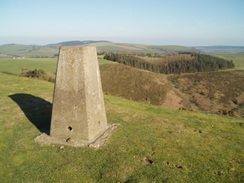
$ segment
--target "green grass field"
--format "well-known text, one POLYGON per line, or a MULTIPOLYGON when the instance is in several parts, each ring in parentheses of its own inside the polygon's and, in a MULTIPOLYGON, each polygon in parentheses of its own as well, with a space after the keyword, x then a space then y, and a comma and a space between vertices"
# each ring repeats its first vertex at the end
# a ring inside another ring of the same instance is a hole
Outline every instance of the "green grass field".
POLYGON ((214 183, 221 182, 243 182, 243 164, 244 120, 240 118, 226 117, 205 113, 165 109, 116 97, 105 95, 105 105, 109 123, 119 123, 120 125, 106 142, 105 146, 99 149, 87 148, 64 147, 35 143, 34 138, 41 134, 42 129, 50 124, 51 106, 54 85, 50 82, 8 75, 0 73, 0 149, 1 153, 0 160, 0 183, 19 182, 43 183, 64 182, 166 182, 172 183, 179 182, 185 183, 208 182, 214 183))
POLYGON ((55 56, 53 55, 58 53, 58 48, 54 48, 38 46, 24 45, 12 44, 8 44, 6 45, 0 45, 0 58, 4 58, 21 57, 52 57, 55 56))
POLYGON ((244 70, 244 53, 215 53, 217 54, 213 54, 211 55, 217 56, 221 58, 229 60, 233 60, 234 63, 236 67, 236 69, 240 70, 244 70))
MULTIPOLYGON (((5 58, 0 58, 0 72, 6 72, 14 74, 20 74, 22 71, 22 69, 34 70, 35 69, 39 70, 43 70, 48 73, 48 72, 52 72, 52 73, 56 71, 57 59, 58 58, 25 58, 21 59, 5 58)), ((99 64, 115 63, 110 61, 102 59, 99 59, 99 64)))
MULTIPOLYGON (((22 72, 22 69, 27 69, 31 70, 36 69, 40 70, 41 69, 45 71, 46 72, 55 72, 56 70, 57 58, 23 58, 19 59, 7 58, 0 58, 0 72, 10 72, 8 73, 18 74, 22 72)), ((244 53, 228 54, 223 54, 212 54, 228 60, 233 60, 234 64, 235 62, 236 68, 234 69, 243 70, 244 70, 244 53)), ((99 59, 99 64, 113 63, 115 62, 108 61, 103 59, 99 59)))
POLYGON ((31 70, 36 69, 40 70, 41 69, 45 71, 46 72, 55 72, 56 68, 57 60, 57 58, 25 58, 21 59, 5 58, 1 58, 0 61, 0 72, 9 72, 15 74, 20 74, 22 71, 22 69, 27 69, 31 70))

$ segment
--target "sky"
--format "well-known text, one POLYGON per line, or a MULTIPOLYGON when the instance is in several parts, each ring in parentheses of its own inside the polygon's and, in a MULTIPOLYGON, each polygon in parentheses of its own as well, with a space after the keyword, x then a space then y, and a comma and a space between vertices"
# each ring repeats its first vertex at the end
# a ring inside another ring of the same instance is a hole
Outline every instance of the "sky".
POLYGON ((157 45, 205 46, 222 45, 244 46, 244 0, 0 0, 0 45, 13 43, 18 44, 31 44, 42 45, 66 41, 77 40, 105 40, 120 43, 131 43, 157 45))

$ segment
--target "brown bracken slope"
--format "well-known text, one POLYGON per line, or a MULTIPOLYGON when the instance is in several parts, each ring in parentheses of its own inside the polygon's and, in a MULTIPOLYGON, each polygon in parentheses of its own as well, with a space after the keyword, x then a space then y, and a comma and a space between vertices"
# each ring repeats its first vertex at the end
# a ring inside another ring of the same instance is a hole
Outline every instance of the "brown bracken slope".
POLYGON ((217 72, 199 73, 179 75, 168 75, 158 74, 119 64, 105 64, 100 65, 102 84, 104 93, 129 99, 163 107, 176 109, 195 110, 193 111, 199 110, 212 112, 222 114, 226 114, 236 116, 243 116, 244 100, 244 86, 242 83, 244 79, 244 71, 231 71, 217 72))

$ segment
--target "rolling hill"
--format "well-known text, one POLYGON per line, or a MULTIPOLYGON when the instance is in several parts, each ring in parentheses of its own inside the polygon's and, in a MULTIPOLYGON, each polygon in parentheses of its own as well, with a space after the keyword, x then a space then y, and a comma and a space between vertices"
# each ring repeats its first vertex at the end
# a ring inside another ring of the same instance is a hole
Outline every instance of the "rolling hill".
POLYGON ((23 57, 53 57, 58 54, 58 48, 45 47, 41 46, 28 45, 10 44, 6 44, 8 45, 4 45, 0 46, 0 58, 11 58, 16 57, 14 58, 23 57))
POLYGON ((244 52, 244 46, 195 46, 197 47, 193 47, 195 48, 202 51, 202 52, 209 53, 239 53, 244 52))
POLYGON ((100 66, 102 82, 104 92, 111 95, 155 105, 168 108, 199 111, 198 110, 227 115, 238 116, 240 117, 244 115, 244 86, 239 84, 244 80, 244 71, 233 71, 211 72, 176 75, 164 75, 138 69, 120 64, 106 64, 100 66))
MULTIPOLYGON (((119 123, 120 125, 106 142, 105 146, 99 149, 66 147, 55 145, 46 145, 35 142, 34 138, 50 129, 50 124, 54 83, 36 79, 25 78, 16 76, 24 69, 41 69, 54 75, 57 62, 57 58, 24 58, 20 59, 2 58, 0 62, 0 79, 0 149, 1 153, 0 160, 0 182, 107 182, 187 182, 191 183, 200 182, 243 182, 243 152, 243 122, 244 106, 244 89, 242 84, 244 76, 244 71, 235 69, 227 71, 174 75, 168 75, 158 74, 130 67, 105 60, 99 59, 103 90, 105 94, 105 103, 108 123, 119 123), (222 115, 211 114, 216 112, 222 115)), ((130 51, 170 53, 181 51, 192 51, 191 47, 171 46, 158 46, 123 44, 101 41, 97 42, 87 41, 83 42, 77 41, 73 41, 43 46, 37 46, 17 45, 13 44, 0 46, 0 57, 53 57, 57 52, 59 46, 79 46, 84 45, 97 46, 98 50, 117 51, 130 51)), ((238 69, 243 67, 243 54, 219 54, 220 57, 233 59, 238 65, 238 69)))
MULTIPOLYGON (((35 142, 33 138, 50 129, 50 125, 53 91, 53 83, 37 79, 33 79, 0 73, 0 147, 1 152, 0 163, 0 182, 118 182, 187 182, 191 183, 200 182, 242 182, 243 148, 243 118, 239 118, 243 115, 244 89, 242 83, 244 76, 244 72, 236 70, 192 74, 172 75, 158 74, 99 59, 108 123, 119 123, 120 125, 106 142, 105 146, 99 149, 66 147, 55 145, 46 145, 35 142), (222 115, 217 115, 207 112, 195 111, 202 110, 213 112, 218 112, 219 108, 222 115), (228 116, 229 111, 233 111, 235 117, 228 116)), ((9 58, 0 60, 0 71, 18 74, 24 69, 42 69, 47 72, 55 73, 57 58, 30 58, 16 59, 9 58)), ((23 54, 19 45, 10 45, 23 54)), ((31 47, 24 47, 30 52, 34 52, 31 47)), ((90 44, 104 44, 100 42, 90 44)), ((36 47, 36 51, 40 48, 36 47)))
POLYGON ((187 52, 198 52, 197 50, 191 47, 179 46, 159 46, 147 45, 133 44, 119 43, 115 43, 107 41, 69 41, 65 42, 62 42, 58 43, 50 44, 43 46, 22 45, 14 44, 1 45, 0 48, 0 58, 23 57, 53 57, 58 55, 58 51, 59 47, 64 46, 96 46, 98 51, 120 51, 133 52, 156 53, 164 53, 187 52))
POLYGON ((198 46, 192 47, 173 45, 146 45, 140 44, 118 43, 114 43, 109 41, 99 40, 101 41, 87 40, 81 41, 67 41, 58 43, 54 43, 42 46, 34 45, 28 45, 12 44, 0 45, 0 58, 23 57, 53 57, 58 55, 58 51, 59 47, 66 46, 96 46, 98 51, 110 51, 131 52, 155 53, 165 54, 166 53, 192 52, 219 53, 235 53, 244 52, 244 46, 198 46))
MULTIPOLYGON (((223 113, 238 116, 242 116, 244 113, 243 109, 244 95, 243 96, 244 90, 242 83, 244 76, 244 70, 233 70, 217 72, 194 73, 190 74, 172 75, 167 75, 159 74, 131 67, 105 60, 99 59, 102 82, 104 92, 111 95, 155 105, 168 108, 193 110, 197 111, 200 110, 223 114, 223 113)), ((29 70, 44 70, 47 75, 43 77, 50 81, 54 80, 57 61, 57 58, 35 58, 13 59, 7 58, 9 59, 0 59, 0 72, 16 74, 17 75, 21 73, 22 69, 29 70)))
POLYGON ((195 49, 190 47, 180 46, 163 46, 145 45, 139 44, 119 43, 115 43, 108 41, 98 41, 86 40, 84 41, 70 41, 53 44, 46 45, 47 47, 51 47, 70 46, 93 46, 97 47, 97 50, 100 51, 119 51, 138 52, 158 53, 168 53, 184 51, 198 51, 195 49))
MULTIPOLYGON (((209 114, 210 113, 195 112, 166 109, 121 98, 105 95, 105 103, 108 121, 110 123, 119 123, 120 125, 113 134, 100 149, 67 147, 55 145, 45 145, 34 141, 35 137, 39 135, 50 126, 53 90, 53 83, 44 81, 8 75, 0 73, 0 140, 1 153, 0 160, 0 182, 4 183, 13 182, 125 182, 187 182, 191 183, 200 182, 242 182, 243 148, 243 119, 209 114)), ((165 82, 163 78, 157 82, 165 82)))
POLYGON ((88 40, 86 41, 68 41, 57 43, 56 43, 45 45, 45 47, 53 47, 57 48, 65 46, 83 46, 89 44, 104 42, 105 43, 109 41, 94 41, 88 40))

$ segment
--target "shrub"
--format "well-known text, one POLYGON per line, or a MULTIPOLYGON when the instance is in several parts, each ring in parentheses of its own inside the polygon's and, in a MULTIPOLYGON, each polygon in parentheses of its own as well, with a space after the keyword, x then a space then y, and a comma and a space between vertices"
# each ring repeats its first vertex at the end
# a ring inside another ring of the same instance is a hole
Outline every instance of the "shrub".
POLYGON ((48 75, 45 71, 41 70, 33 69, 35 70, 22 69, 22 73, 20 74, 19 75, 19 76, 24 77, 36 78, 38 79, 45 80, 51 82, 53 82, 54 84, 55 80, 55 73, 48 73, 48 75))

